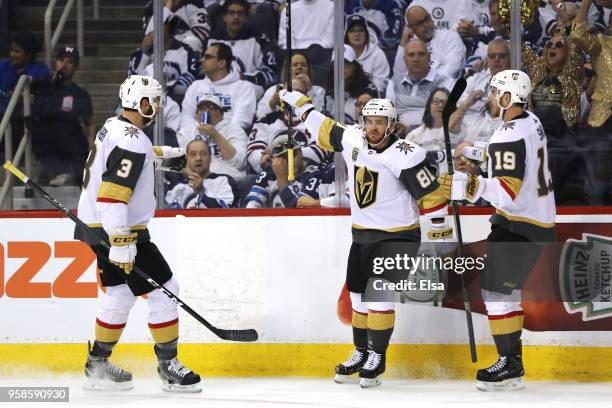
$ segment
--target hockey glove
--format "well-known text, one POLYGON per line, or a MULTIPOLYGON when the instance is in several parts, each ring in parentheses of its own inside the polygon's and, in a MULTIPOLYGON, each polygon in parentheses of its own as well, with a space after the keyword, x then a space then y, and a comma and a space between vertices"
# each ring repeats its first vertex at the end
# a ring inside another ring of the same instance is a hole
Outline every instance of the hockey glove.
POLYGON ((294 109, 297 116, 301 118, 303 114, 312 109, 314 109, 314 105, 311 103, 311 99, 307 96, 299 92, 295 91, 288 91, 284 89, 279 91, 279 95, 280 99, 294 109))
POLYGON ((477 142, 472 146, 465 146, 462 151, 462 155, 466 158, 479 163, 485 162, 487 159, 487 150, 488 143, 484 142, 477 142))
POLYGON ((137 252, 136 243, 137 237, 137 233, 130 233, 130 229, 125 228, 114 230, 114 234, 108 236, 111 246, 109 253, 109 258, 110 262, 116 265, 128 275, 133 270, 134 262, 137 252))
POLYGON ((179 147, 163 146, 153 146, 153 150, 154 154, 157 159, 168 159, 180 157, 185 156, 186 153, 184 148, 179 147))
POLYGON ((473 203, 477 201, 482 195, 484 191, 484 184, 479 182, 479 177, 460 172, 455 172, 452 176, 448 175, 444 175, 438 178, 439 183, 445 196, 453 200, 467 200, 473 203))

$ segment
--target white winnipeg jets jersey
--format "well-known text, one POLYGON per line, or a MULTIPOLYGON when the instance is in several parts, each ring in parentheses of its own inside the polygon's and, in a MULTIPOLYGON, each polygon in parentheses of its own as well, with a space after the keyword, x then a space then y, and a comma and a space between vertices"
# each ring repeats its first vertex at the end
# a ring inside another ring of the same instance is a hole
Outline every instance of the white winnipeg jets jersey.
POLYGON ((526 112, 517 118, 504 123, 493 133, 488 146, 488 178, 495 178, 512 200, 499 201, 504 204, 497 207, 491 222, 499 224, 516 233, 536 241, 554 239, 554 231, 556 211, 553 188, 548 162, 547 138, 541 123, 537 116, 530 112, 526 112))
POLYGON ((448 202, 441 190, 436 179, 436 165, 428 157, 425 150, 418 145, 390 136, 394 139, 383 151, 377 151, 370 148, 363 135, 363 129, 357 125, 345 127, 315 111, 311 111, 306 121, 309 131, 318 135, 318 144, 325 149, 341 152, 348 168, 348 183, 350 191, 350 203, 353 226, 353 239, 361 244, 383 239, 383 233, 399 234, 419 241, 420 236, 419 215, 419 206, 430 217, 443 217, 448 214, 447 206, 448 202))
MULTIPOLYGON (((115 117, 107 120, 102 128, 97 134, 85 167, 82 192, 79 200, 78 217, 98 232, 107 234, 115 229, 128 227, 137 232, 139 240, 148 240, 147 224, 154 214, 156 203, 154 192, 153 146, 143 131, 124 118, 115 117)), ((75 237, 93 243, 77 229, 75 237)))

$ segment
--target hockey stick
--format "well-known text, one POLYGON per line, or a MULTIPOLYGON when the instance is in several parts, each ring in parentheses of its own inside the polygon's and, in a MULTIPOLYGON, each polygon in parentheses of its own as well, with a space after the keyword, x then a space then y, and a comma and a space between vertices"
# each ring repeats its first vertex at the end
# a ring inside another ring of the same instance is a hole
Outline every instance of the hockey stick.
MULTIPOLYGON (((292 70, 291 64, 292 52, 292 41, 291 37, 292 33, 291 26, 291 0, 286 0, 286 35, 287 55, 286 59, 287 65, 287 89, 290 93, 292 90, 292 76, 291 78, 292 70)), ((294 168, 294 153, 293 149, 294 143, 292 129, 293 114, 291 108, 288 104, 285 104, 286 112, 288 115, 288 142, 289 146, 288 155, 288 181, 290 182, 295 179, 294 168)))
MULTIPOLYGON (((134 265, 134 272, 144 279, 150 284, 161 291, 174 302, 221 339, 232 341, 245 342, 252 342, 258 340, 258 334, 254 329, 236 330, 228 330, 215 327, 187 305, 180 299, 165 287, 154 280, 138 267, 134 265)), ((49 194, 13 165, 10 161, 6 161, 3 166, 8 171, 14 175, 24 183, 40 193, 43 197, 89 234, 97 239, 99 244, 110 250, 110 244, 106 240, 80 219, 69 211, 64 205, 49 194)))
MULTIPOLYGON (((452 176, 454 172, 449 131, 449 121, 452 114, 457 108, 457 102, 464 91, 466 87, 466 80, 460 77, 456 82, 449 96, 443 112, 443 125, 447 163, 448 167, 448 173, 452 176)), ((460 275, 461 280, 462 292, 467 324, 471 359, 473 363, 477 361, 477 356, 471 309, 469 298, 464 275, 460 275)), ((458 242, 458 256, 461 256, 461 247, 463 243, 461 226, 458 205, 456 201, 452 201, 453 212, 458 242)))

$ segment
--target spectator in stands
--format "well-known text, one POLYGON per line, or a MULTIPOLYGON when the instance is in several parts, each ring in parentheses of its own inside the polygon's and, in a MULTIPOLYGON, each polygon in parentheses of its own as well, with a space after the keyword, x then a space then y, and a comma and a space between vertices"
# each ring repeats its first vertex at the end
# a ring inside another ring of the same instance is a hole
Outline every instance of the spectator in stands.
POLYGON ((458 78, 462 71, 465 62, 466 48, 458 33, 453 30, 437 30, 430 15, 423 7, 417 6, 412 6, 407 9, 405 17, 406 17, 407 25, 402 36, 402 40, 397 52, 393 69, 394 75, 407 73, 407 67, 404 60, 404 48, 410 39, 417 38, 424 42, 431 56, 432 66, 437 69, 440 74, 453 78, 458 78))
POLYGON ((345 15, 360 14, 367 20, 368 25, 374 32, 380 47, 386 52, 395 50, 399 43, 401 34, 404 27, 404 21, 403 17, 407 2, 403 0, 389 0, 385 1, 371 0, 346 0, 345 5, 345 15))
POLYGON ((495 95, 489 90, 487 97, 487 101, 482 110, 482 111, 477 114, 464 117, 463 121, 459 128, 452 129, 452 131, 462 131, 465 136, 464 140, 472 143, 481 142, 488 143, 493 133, 502 125, 503 121, 500 115, 500 110, 497 104, 494 103, 495 95))
POLYGON ((425 43, 419 39, 414 39, 409 41, 404 50, 405 65, 409 68, 406 74, 395 74, 391 79, 388 85, 386 95, 396 106, 399 116, 399 133, 402 137, 409 131, 421 124, 427 101, 433 90, 439 87, 451 89, 453 85, 452 80, 438 71, 430 62, 430 54, 425 43))
POLYGON ((305 195, 318 199, 321 186, 330 184, 334 181, 333 168, 330 173, 327 163, 307 166, 302 155, 302 145, 294 146, 294 168, 295 180, 291 182, 288 179, 288 151, 290 147, 287 134, 280 134, 273 140, 271 148, 271 172, 267 170, 262 171, 252 187, 246 199, 246 208, 276 207, 292 208, 297 206, 298 199, 305 195))
POLYGON ((211 150, 208 144, 203 139, 193 139, 186 147, 187 167, 183 172, 183 178, 166 193, 165 200, 169 208, 177 209, 186 208, 226 208, 235 206, 236 198, 236 193, 235 181, 228 175, 213 173, 210 168, 212 157, 211 150))
POLYGON ((578 4, 568 1, 559 1, 556 6, 552 6, 557 16, 555 28, 563 32, 567 35, 569 35, 571 31, 571 28, 576 17, 578 12, 578 4))
POLYGON ((477 40, 479 35, 485 35, 492 30, 490 23, 489 4, 489 0, 458 0, 456 3, 457 11, 456 11, 459 21, 456 28, 460 36, 465 40, 472 41, 477 40))
MULTIPOLYGON (((177 40, 186 44, 199 54, 202 51, 207 43, 210 32, 210 28, 207 21, 207 12, 204 6, 205 0, 165 0, 165 6, 163 12, 163 21, 167 22, 174 18, 178 18, 178 22, 173 26, 173 34, 177 40)), ((145 35, 150 34, 153 30, 153 21, 151 18, 153 14, 153 6, 150 0, 145 7, 145 14, 143 18, 143 24, 145 28, 145 35)))
POLYGON ((186 147, 193 139, 202 139, 206 141, 212 153, 211 172, 230 175, 237 181, 245 176, 247 135, 241 127, 224 119, 223 105, 219 97, 213 94, 205 94, 199 97, 196 110, 192 114, 196 121, 189 126, 181 128, 177 134, 179 147, 186 147))
POLYGON ((452 131, 458 132, 465 117, 469 121, 468 117, 480 115, 483 110, 488 98, 490 88, 489 84, 492 77, 499 72, 510 69, 511 63, 511 52, 509 43, 505 39, 498 38, 489 43, 486 59, 487 63, 487 67, 482 71, 476 73, 468 78, 466 88, 458 102, 458 109, 450 116, 449 127, 452 131))
POLYGON ((256 38, 255 34, 247 25, 247 19, 249 14, 250 6, 248 0, 226 0, 222 7, 223 17, 223 24, 218 24, 215 29, 211 34, 211 42, 217 42, 224 43, 232 49, 232 53, 241 73, 245 74, 245 79, 249 80, 262 88, 259 93, 263 94, 264 90, 276 83, 276 74, 271 68, 264 65, 262 49, 256 38))
POLYGON ((409 2, 410 7, 419 6, 425 9, 432 17, 437 29, 442 30, 455 30, 459 21, 459 17, 457 11, 457 0, 413 0, 409 2))
POLYGON ((531 109, 541 120, 549 140, 549 146, 552 139, 561 140, 566 136, 568 129, 572 129, 576 125, 580 110, 580 91, 584 75, 583 62, 575 40, 567 37, 563 33, 559 32, 546 43, 543 56, 539 56, 527 46, 523 46, 523 62, 525 70, 531 78, 533 89, 530 101, 531 109))
POLYGON ((197 122, 194 116, 199 98, 206 94, 216 94, 221 100, 226 119, 246 130, 250 129, 256 108, 256 96, 255 85, 249 82, 240 79, 239 73, 230 69, 233 59, 231 48, 222 43, 213 43, 208 47, 201 60, 201 73, 205 75, 205 79, 197 80, 188 88, 182 104, 181 121, 181 128, 190 126, 197 122))
MULTIPOLYGON (((308 57, 304 52, 296 51, 292 53, 291 64, 291 74, 293 78, 301 81, 306 94, 310 97, 316 109, 322 110, 325 104, 325 90, 321 87, 312 83, 311 65, 308 57)), ((281 86, 287 86, 287 66, 286 68, 287 60, 285 60, 284 65, 280 74, 282 83, 271 87, 267 89, 262 98, 258 102, 256 115, 257 119, 261 119, 268 114, 279 110, 280 104, 280 99, 278 95, 281 86)))
POLYGON ((356 61, 360 63, 364 71, 368 74, 380 93, 384 93, 390 74, 390 68, 384 52, 378 46, 370 37, 365 18, 356 14, 348 17, 346 27, 344 42, 352 47, 356 56, 356 61))
MULTIPOLYGON (((276 111, 268 114, 254 124, 249 139, 247 150, 247 160, 251 167, 256 173, 260 173, 270 166, 272 157, 270 147, 273 140, 280 134, 288 134, 288 118, 286 112, 276 111)), ((327 155, 316 143, 317 135, 312 135, 308 132, 306 127, 299 117, 294 116, 292 120, 293 138, 305 147, 302 150, 303 156, 308 165, 314 163, 320 163, 327 160, 327 155)), ((300 92, 305 93, 305 86, 303 82, 294 78, 292 85, 293 89, 300 92)))
MULTIPOLYGON (((344 96, 345 106, 344 108, 345 118, 344 122, 354 123, 357 119, 353 117, 354 113, 354 103, 357 97, 368 90, 371 92, 378 92, 375 84, 370 79, 369 75, 364 72, 360 63, 356 61, 356 56, 353 48, 345 44, 344 47, 344 73, 345 89, 344 96)), ((328 95, 326 99, 326 108, 334 117, 335 113, 333 70, 333 63, 330 67, 328 77, 328 85, 327 89, 328 95)))
MULTIPOLYGON (((447 173, 448 171, 446 160, 445 147, 445 141, 442 120, 442 114, 448 98, 449 93, 448 89, 439 87, 432 90, 427 101, 422 119, 423 124, 407 134, 406 139, 423 147, 425 150, 437 153, 437 160, 439 167, 440 173, 447 173)), ((463 133, 456 134, 450 133, 451 148, 455 148, 458 143, 463 139, 464 135, 463 133)))
MULTIPOLYGON (((354 103, 354 114, 355 122, 353 123, 358 123, 360 119, 363 108, 367 102, 373 99, 378 97, 378 93, 376 93, 371 90, 365 90, 362 94, 357 97, 354 103)), ((346 124, 352 124, 351 122, 346 124)))
POLYGON ((80 185, 87 153, 94 140, 95 130, 92 120, 93 112, 92 102, 89 93, 72 81, 79 64, 79 52, 74 46, 64 46, 56 55, 54 63, 54 75, 33 81, 31 88, 33 96, 31 123, 32 149, 37 160, 41 165, 42 174, 39 181, 53 186, 80 185))
POLYGON ((574 40, 559 32, 546 43, 543 56, 538 56, 528 46, 523 46, 523 60, 524 68, 531 78, 533 88, 530 98, 530 108, 541 120, 548 142, 550 168, 554 187, 556 204, 580 203, 584 196, 584 159, 576 148, 577 135, 575 127, 580 114, 580 95, 584 74, 582 57, 574 40))
MULTIPOLYGON (((594 71, 596 75, 595 89, 591 97, 591 108, 588 118, 589 129, 584 129, 584 145, 586 149, 587 174, 592 183, 590 188, 588 200, 589 204, 603 205, 612 203, 612 64, 612 41, 609 33, 589 34, 587 24, 587 16, 593 0, 583 0, 577 16, 570 36, 580 48, 590 54, 594 71)), ((612 6, 612 1, 596 1, 596 5, 603 5, 609 10, 612 6)))
MULTIPOLYGON (((179 22, 179 18, 171 18, 164 23, 164 45, 165 49, 163 69, 166 89, 166 93, 180 103, 186 91, 196 78, 198 74, 199 63, 195 52, 186 44, 178 40, 172 36, 173 28, 179 22)), ((129 64, 128 75, 132 75, 136 74, 154 77, 153 58, 153 52, 154 32, 151 32, 144 36, 141 47, 132 53, 129 64)))
MULTIPOLYGON (((314 45, 327 49, 333 48, 334 41, 333 36, 334 21, 333 8, 333 2, 328 0, 297 0, 291 4, 292 30, 292 49, 306 49, 314 45)), ((286 14, 284 10, 280 13, 280 19, 278 33, 278 42, 281 49, 287 49, 286 34, 286 14)))
POLYGON ((4 114, 13 90, 18 80, 18 77, 23 74, 28 75, 34 79, 44 78, 50 75, 48 67, 42 63, 36 62, 37 55, 41 50, 41 45, 39 41, 33 34, 25 32, 16 32, 11 36, 10 51, 10 55, 8 59, 0 61, 0 115, 4 114))

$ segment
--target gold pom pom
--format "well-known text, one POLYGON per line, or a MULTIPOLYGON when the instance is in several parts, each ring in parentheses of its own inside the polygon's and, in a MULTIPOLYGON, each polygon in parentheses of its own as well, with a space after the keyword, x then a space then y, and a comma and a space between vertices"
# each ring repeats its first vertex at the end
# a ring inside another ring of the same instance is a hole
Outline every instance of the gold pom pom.
MULTIPOLYGON (((521 12, 521 21, 523 26, 529 26, 533 21, 537 11, 540 5, 540 0, 521 0, 520 6, 521 12)), ((499 0, 499 15, 501 20, 508 30, 510 30, 511 22, 511 15, 510 10, 511 0, 499 0)))

